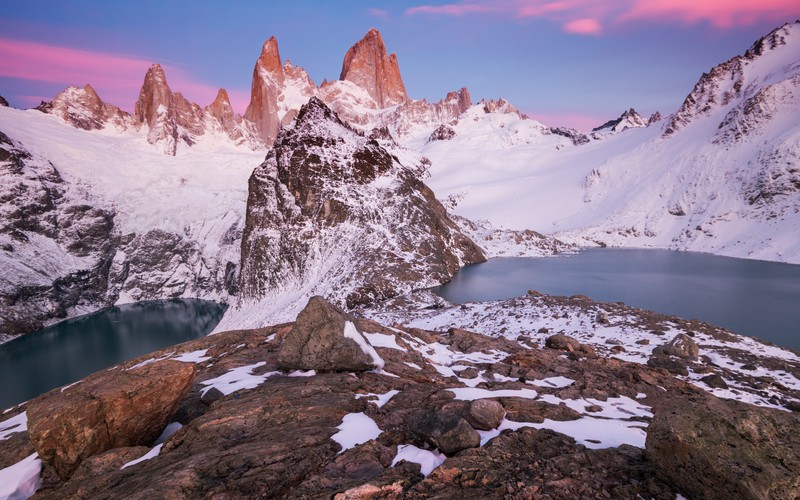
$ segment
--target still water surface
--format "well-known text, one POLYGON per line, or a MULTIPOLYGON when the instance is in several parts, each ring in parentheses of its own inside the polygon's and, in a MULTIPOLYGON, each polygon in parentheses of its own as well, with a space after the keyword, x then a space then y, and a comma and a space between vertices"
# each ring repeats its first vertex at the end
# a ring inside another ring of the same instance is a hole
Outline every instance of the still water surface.
POLYGON ((607 302, 624 302, 629 305, 706 322, 727 328, 741 334, 757 337, 784 346, 800 349, 800 265, 796 265, 716 256, 709 254, 647 249, 588 249, 577 255, 547 258, 499 258, 463 268, 451 282, 434 291, 454 303, 503 299, 521 295, 532 289, 551 295, 586 295, 596 300, 607 302))
POLYGON ((164 301, 143 302, 107 308, 92 314, 68 320, 0 345, 0 410, 30 399, 53 388, 73 382, 104 368, 169 346, 204 336, 210 332, 222 318, 226 306, 213 302, 195 299, 175 299, 164 301))

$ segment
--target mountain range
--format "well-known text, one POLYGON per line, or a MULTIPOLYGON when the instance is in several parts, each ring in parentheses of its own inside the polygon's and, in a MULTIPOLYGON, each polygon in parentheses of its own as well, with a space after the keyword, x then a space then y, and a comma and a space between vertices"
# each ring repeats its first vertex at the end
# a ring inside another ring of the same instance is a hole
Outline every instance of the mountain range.
MULTIPOLYGON (((70 87, 32 111, 0 107, 2 159, 0 262, 7 271, 0 279, 2 333, 9 335, 35 330, 44 324, 109 304, 170 297, 203 297, 234 304, 222 325, 229 327, 260 324, 293 318, 309 295, 336 288, 339 305, 353 305, 357 289, 376 300, 409 290, 410 282, 359 272, 378 255, 397 263, 415 257, 447 255, 442 273, 423 266, 410 273, 427 286, 447 281, 461 264, 499 255, 543 255, 577 245, 658 247, 800 263, 800 201, 800 96, 800 22, 776 28, 745 52, 703 74, 678 111, 664 117, 657 113, 646 119, 632 109, 588 132, 548 126, 527 117, 504 99, 474 102, 465 87, 436 102, 408 98, 396 56, 389 53, 379 32, 373 28, 345 54, 339 79, 316 85, 302 68, 281 59, 276 38, 266 40, 254 68, 250 102, 243 116, 235 113, 224 89, 204 108, 170 89, 164 69, 155 63, 147 72, 132 115, 102 100, 90 85, 70 87), (363 266, 349 269, 324 258, 325 241, 338 241, 344 247, 395 248, 368 258, 366 249, 346 255, 363 266), (418 212, 437 229, 414 239, 405 236, 403 218, 418 212), (249 258, 264 241, 271 241, 286 267, 275 269, 270 258, 258 265, 249 258), (267 213, 293 220, 294 228, 265 227, 253 218, 267 213), (321 167, 297 178, 295 154, 321 167), (291 298, 292 307, 256 308, 277 295, 291 298), (400 194, 423 198, 420 204, 386 206, 400 194), (359 170, 365 154, 383 166, 371 175, 359 170), (341 229, 368 224, 370 236, 341 229), (257 196, 271 182, 271 196, 257 196), (343 133, 335 137, 325 131, 332 127, 343 133), (292 194, 282 206, 270 204, 292 194)), ((379 269, 401 269, 383 260, 379 269)))

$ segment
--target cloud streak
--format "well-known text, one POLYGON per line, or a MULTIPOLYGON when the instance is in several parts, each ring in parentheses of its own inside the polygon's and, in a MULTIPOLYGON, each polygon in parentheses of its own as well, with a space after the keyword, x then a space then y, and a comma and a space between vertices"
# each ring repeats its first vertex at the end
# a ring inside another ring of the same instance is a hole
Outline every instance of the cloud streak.
MULTIPOLYGON (((88 82, 95 88, 103 100, 127 110, 132 110, 147 69, 154 62, 131 56, 89 51, 65 47, 4 38, 0 37, 0 77, 57 84, 82 86, 88 82)), ((189 99, 204 105, 211 103, 216 96, 217 88, 195 80, 180 69, 163 64, 171 89, 182 93, 189 99)), ((229 92, 234 109, 243 110, 249 97, 244 91, 233 90, 229 92)))
POLYGON ((543 18, 560 24, 563 30, 568 33, 584 35, 597 35, 607 31, 607 27, 642 22, 690 24, 707 23, 717 28, 726 29, 749 25, 762 21, 785 21, 800 15, 800 3, 794 0, 619 0, 612 2, 597 0, 462 0, 454 3, 435 5, 421 5, 408 8, 405 15, 451 16, 458 17, 476 14, 492 14, 517 19, 543 18))

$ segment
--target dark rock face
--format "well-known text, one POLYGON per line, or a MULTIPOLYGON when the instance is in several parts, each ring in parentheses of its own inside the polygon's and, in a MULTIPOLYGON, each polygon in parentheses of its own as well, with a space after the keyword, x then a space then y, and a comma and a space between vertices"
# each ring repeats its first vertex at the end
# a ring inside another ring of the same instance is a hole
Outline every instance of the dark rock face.
POLYGON ((571 128, 563 127, 552 127, 548 130, 553 134, 554 134, 569 138, 572 141, 573 145, 577 146, 589 143, 590 141, 589 137, 575 129, 571 128))
POLYGON ((0 96, 0 106, 7 107, 9 107, 9 104, 7 100, 2 96, 0 96))
POLYGON ((661 479, 692 498, 725 498, 792 499, 800 495, 800 439, 797 433, 798 417, 782 411, 757 407, 734 401, 717 399, 709 396, 698 396, 693 398, 668 401, 656 411, 654 421, 649 425, 645 453, 661 479))
POLYGON ((366 371, 384 367, 378 355, 372 356, 361 347, 370 345, 347 314, 321 297, 316 296, 311 298, 306 306, 298 316, 292 330, 287 336, 278 355, 278 366, 285 370, 352 371, 366 371), (357 336, 359 341, 350 337, 357 336))
POLYGON ((447 455, 451 455, 463 450, 477 447, 480 443, 480 436, 464 418, 449 412, 432 409, 417 417, 413 423, 411 429, 427 442, 447 455))
POLYGON ((68 479, 84 459, 112 448, 140 445, 150 445, 162 431, 177 409, 195 374, 194 364, 174 361, 159 361, 132 369, 100 372, 63 391, 56 389, 32 401, 28 406, 29 433, 36 450, 44 461, 53 466, 62 479, 68 479))
POLYGON ((445 124, 441 124, 432 133, 427 142, 441 141, 445 140, 449 140, 456 136, 455 130, 451 127, 445 124))
POLYGON ((99 308, 112 302, 107 289, 107 277, 118 243, 114 228, 114 213, 74 201, 70 188, 50 162, 32 155, 0 132, 0 239, 0 266, 4 271, 0 277, 0 340, 8 340, 2 335, 16 335, 40 329, 45 320, 67 316, 67 310, 78 305, 99 308))
POLYGON ((449 279, 463 264, 485 260, 481 250, 459 230, 430 190, 419 179, 421 171, 404 166, 374 140, 365 138, 340 121, 332 111, 315 97, 300 110, 294 128, 282 130, 266 160, 250 177, 246 222, 242 245, 241 295, 245 299, 258 299, 289 287, 325 294, 328 299, 349 308, 393 296, 414 287, 438 284, 449 279))

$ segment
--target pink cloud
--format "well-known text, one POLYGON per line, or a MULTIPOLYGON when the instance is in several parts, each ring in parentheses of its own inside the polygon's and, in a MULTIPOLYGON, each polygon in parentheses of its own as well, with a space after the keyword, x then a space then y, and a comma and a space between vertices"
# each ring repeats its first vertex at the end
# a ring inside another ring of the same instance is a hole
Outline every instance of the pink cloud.
POLYGON ((576 129, 583 132, 591 131, 595 127, 607 121, 608 117, 601 117, 590 115, 566 112, 560 113, 544 113, 534 112, 532 113, 525 113, 532 118, 548 126, 555 127, 567 127, 576 129))
POLYGON ((368 7, 367 12, 370 16, 375 17, 381 19, 388 19, 390 15, 391 14, 387 11, 383 9, 377 8, 369 8, 368 7))
POLYGON ((563 27, 564 31, 568 33, 588 35, 599 35, 602 31, 602 26, 596 19, 586 18, 578 19, 565 23, 563 27))
MULTIPOLYGON (((147 70, 153 62, 140 58, 124 55, 88 51, 71 48, 10 39, 0 38, 0 76, 34 81, 83 86, 89 82, 96 90, 103 100, 127 110, 132 110, 147 70)), ((178 68, 163 64, 172 91, 180 91, 189 99, 204 106, 212 102, 216 95, 218 88, 195 80, 178 68)), ((243 99, 244 91, 233 90, 229 92, 234 110, 243 111, 250 97, 243 99)))
POLYGON ((788 20, 800 12, 800 3, 794 0, 634 0, 629 10, 619 17, 621 21, 628 21, 641 19, 691 24, 705 21, 716 27, 723 29, 752 24, 760 20, 788 20))
POLYGON ((406 15, 437 15, 462 16, 471 14, 492 13, 516 19, 543 18, 561 24, 567 33, 600 35, 603 26, 645 21, 690 24, 707 22, 718 28, 724 29, 751 24, 763 20, 779 21, 792 19, 800 14, 800 3, 796 0, 618 0, 614 2, 595 0, 472 0, 440 5, 420 5, 406 10, 406 15))

